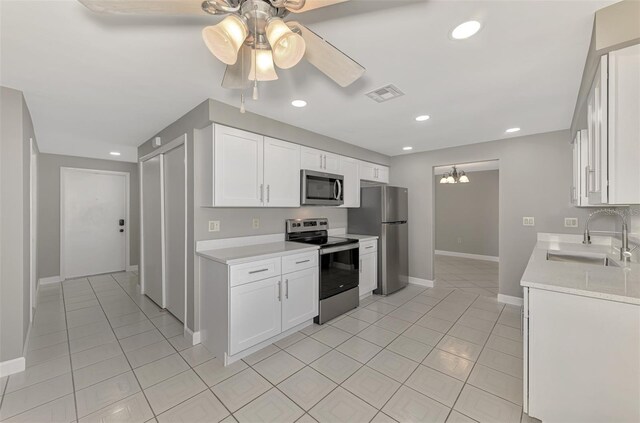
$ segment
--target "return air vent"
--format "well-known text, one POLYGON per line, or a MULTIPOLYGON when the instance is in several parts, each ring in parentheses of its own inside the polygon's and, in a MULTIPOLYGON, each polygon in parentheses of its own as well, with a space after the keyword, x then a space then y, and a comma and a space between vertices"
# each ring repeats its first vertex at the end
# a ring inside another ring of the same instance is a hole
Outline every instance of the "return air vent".
POLYGON ((370 98, 379 103, 385 102, 404 95, 405 94, 393 85, 387 85, 387 86, 377 89, 366 94, 370 98))

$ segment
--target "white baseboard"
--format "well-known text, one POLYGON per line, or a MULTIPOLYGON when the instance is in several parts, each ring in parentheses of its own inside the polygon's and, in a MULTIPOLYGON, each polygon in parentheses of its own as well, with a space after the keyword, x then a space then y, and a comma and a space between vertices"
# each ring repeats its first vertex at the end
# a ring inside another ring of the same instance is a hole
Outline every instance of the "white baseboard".
POLYGON ((510 296, 501 294, 498 294, 497 298, 498 302, 517 306, 522 306, 523 304, 523 298, 519 297, 510 296))
POLYGON ((127 266, 126 269, 127 272, 131 272, 138 271, 139 267, 138 265, 129 265, 131 266, 127 266))
POLYGON ((493 256, 481 255, 465 253, 447 251, 439 250, 435 250, 435 254, 438 255, 458 257, 465 258, 495 262, 499 262, 499 257, 493 256))
POLYGON ((430 288, 434 287, 434 281, 420 278, 413 277, 409 277, 409 283, 415 285, 426 287, 430 287, 430 288))
POLYGON ((5 361, 0 363, 0 377, 8 376, 25 370, 26 362, 25 357, 21 357, 14 359, 5 361))
POLYGON ((184 335, 186 339, 191 341, 192 345, 196 345, 201 343, 201 334, 199 331, 195 332, 191 331, 189 328, 185 327, 184 330, 184 335))
POLYGON ((40 278, 39 281, 39 285, 44 285, 48 284, 57 283, 61 282, 63 279, 59 276, 51 276, 53 277, 40 278))

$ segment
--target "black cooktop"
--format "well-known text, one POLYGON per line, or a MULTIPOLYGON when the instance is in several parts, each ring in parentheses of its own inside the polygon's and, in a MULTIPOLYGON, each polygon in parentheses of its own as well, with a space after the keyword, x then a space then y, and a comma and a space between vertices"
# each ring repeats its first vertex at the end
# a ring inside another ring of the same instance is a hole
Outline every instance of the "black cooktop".
POLYGON ((316 233, 300 233, 298 234, 289 234, 287 241, 316 245, 320 246, 321 248, 338 246, 351 244, 360 242, 358 240, 346 238, 338 237, 333 237, 320 234, 316 233))

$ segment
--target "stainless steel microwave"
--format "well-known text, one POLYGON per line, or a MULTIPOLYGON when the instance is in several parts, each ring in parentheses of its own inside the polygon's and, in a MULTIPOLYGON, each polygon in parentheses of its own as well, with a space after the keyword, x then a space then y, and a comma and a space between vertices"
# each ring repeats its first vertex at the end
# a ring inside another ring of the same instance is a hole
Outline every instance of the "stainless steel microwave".
POLYGON ((344 178, 342 175, 332 174, 307 170, 301 170, 301 205, 332 206, 339 206, 344 204, 344 191, 343 193, 344 178))

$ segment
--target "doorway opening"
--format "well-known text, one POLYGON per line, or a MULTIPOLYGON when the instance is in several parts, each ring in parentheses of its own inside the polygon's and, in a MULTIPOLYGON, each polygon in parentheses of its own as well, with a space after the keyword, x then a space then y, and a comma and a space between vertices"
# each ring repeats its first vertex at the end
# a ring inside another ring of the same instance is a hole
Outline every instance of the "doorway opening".
POLYGON ((435 286, 453 288, 486 297, 497 298, 499 286, 499 160, 490 160, 479 162, 456 164, 450 164, 434 167, 434 236, 435 240, 434 263, 435 286))

